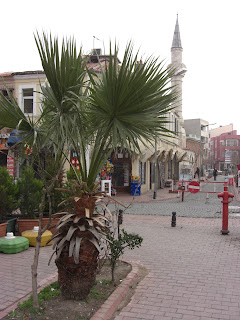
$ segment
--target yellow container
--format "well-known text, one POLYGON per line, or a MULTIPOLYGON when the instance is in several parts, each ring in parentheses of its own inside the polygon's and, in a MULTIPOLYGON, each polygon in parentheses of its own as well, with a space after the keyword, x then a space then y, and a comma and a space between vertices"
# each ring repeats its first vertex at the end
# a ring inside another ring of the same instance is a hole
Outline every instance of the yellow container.
POLYGON ((132 176, 132 181, 139 181, 140 180, 140 176, 132 176))
MULTIPOLYGON (((27 230, 23 232, 22 231, 22 236, 28 239, 29 241, 29 246, 36 246, 36 241, 38 234, 39 227, 34 227, 34 229, 32 230, 27 230)), ((52 236, 52 232, 51 232, 48 230, 46 230, 42 235, 41 239, 41 243, 40 246, 42 247, 47 245, 51 245, 52 243, 52 241, 47 244, 47 242, 52 236)))

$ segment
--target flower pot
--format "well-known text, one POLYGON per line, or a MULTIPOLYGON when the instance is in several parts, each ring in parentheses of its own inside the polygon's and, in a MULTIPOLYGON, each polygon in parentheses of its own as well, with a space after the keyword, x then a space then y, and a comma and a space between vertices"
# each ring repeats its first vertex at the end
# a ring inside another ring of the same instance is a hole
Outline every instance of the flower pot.
MULTIPOLYGON (((17 221, 18 227, 18 232, 20 236, 22 232, 28 230, 33 230, 34 228, 34 226, 39 226, 39 219, 18 219, 18 223, 17 221)), ((59 218, 52 218, 52 222, 48 229, 49 230, 53 233, 56 231, 55 225, 59 220, 59 218)), ((47 224, 49 220, 49 218, 43 218, 42 221, 42 228, 44 228, 47 224)))
POLYGON ((6 217, 5 219, 1 220, 0 219, 0 224, 3 223, 7 223, 7 231, 6 231, 7 233, 11 232, 15 234, 15 230, 16 232, 15 228, 17 220, 17 217, 13 218, 14 217, 6 217))
POLYGON ((7 221, 8 225, 7 226, 7 233, 10 233, 11 232, 15 234, 16 229, 15 231, 15 229, 17 220, 17 218, 12 218, 8 220, 7 221))
POLYGON ((37 219, 18 219, 17 223, 18 225, 18 233, 21 237, 22 232, 23 232, 27 230, 33 230, 34 226, 39 226, 39 220, 37 219))
POLYGON ((6 232, 8 223, 6 222, 2 223, 0 225, 0 237, 2 237, 6 236, 6 232))

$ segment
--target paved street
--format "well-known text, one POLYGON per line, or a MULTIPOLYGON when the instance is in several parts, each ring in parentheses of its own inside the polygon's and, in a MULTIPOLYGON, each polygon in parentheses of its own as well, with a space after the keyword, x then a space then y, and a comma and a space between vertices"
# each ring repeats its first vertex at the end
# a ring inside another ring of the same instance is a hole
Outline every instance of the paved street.
MULTIPOLYGON (((208 192, 218 192, 216 193, 200 193, 193 194, 189 192, 184 194, 184 200, 182 203, 181 194, 179 199, 174 195, 171 200, 165 201, 152 200, 146 205, 138 201, 137 196, 131 205, 130 202, 126 203, 120 196, 119 201, 123 200, 125 205, 130 205, 130 207, 125 210, 125 214, 152 215, 164 216, 168 216, 172 214, 172 212, 176 212, 178 217, 191 217, 195 218, 199 217, 208 218, 221 218, 222 214, 222 206, 221 199, 217 197, 217 193, 223 192, 223 186, 224 176, 217 176, 217 182, 221 182, 223 183, 214 183, 213 179, 210 180, 209 183, 201 183, 201 191, 208 192), (208 195, 209 199, 206 199, 208 195)), ((230 218, 240 218, 240 203, 234 199, 229 205, 230 218)), ((229 192, 234 193, 232 186, 229 186, 229 192)))

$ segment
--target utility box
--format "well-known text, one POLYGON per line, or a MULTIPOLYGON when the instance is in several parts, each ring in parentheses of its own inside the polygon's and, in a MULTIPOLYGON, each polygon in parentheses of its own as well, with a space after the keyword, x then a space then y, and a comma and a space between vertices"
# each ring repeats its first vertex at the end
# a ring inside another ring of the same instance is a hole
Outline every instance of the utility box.
POLYGON ((134 196, 134 195, 139 196, 141 195, 141 185, 137 182, 131 182, 130 189, 130 194, 134 196))

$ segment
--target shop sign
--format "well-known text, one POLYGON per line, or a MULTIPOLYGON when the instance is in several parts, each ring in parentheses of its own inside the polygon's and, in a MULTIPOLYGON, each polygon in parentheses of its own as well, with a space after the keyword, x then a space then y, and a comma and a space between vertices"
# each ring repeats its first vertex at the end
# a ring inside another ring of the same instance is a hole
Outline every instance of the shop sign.
POLYGON ((7 156, 7 168, 9 175, 14 177, 14 158, 13 158, 9 156, 7 156))
POLYGON ((9 139, 1 138, 0 139, 0 150, 8 150, 8 146, 7 141, 9 139))

